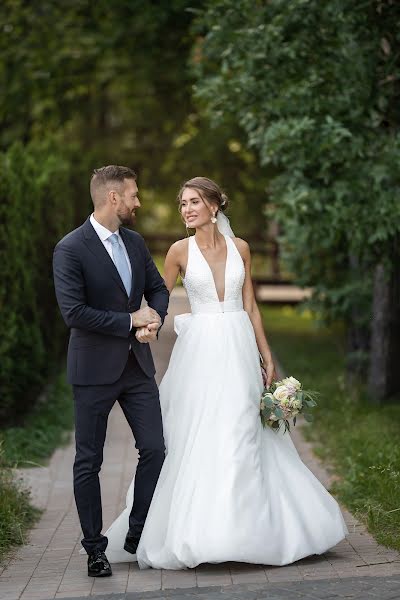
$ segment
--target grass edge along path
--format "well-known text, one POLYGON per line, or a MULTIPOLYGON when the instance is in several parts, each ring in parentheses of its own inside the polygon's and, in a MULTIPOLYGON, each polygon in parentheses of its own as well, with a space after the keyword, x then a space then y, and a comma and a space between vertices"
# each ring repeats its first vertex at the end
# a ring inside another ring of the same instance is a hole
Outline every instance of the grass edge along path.
POLYGON ((305 388, 317 390, 321 393, 314 423, 303 427, 306 438, 315 443, 315 453, 333 468, 338 477, 330 490, 359 519, 364 522, 372 535, 383 545, 400 550, 400 449, 398 442, 400 435, 400 404, 395 405, 375 406, 368 402, 366 395, 361 386, 347 387, 345 380, 345 353, 344 334, 339 327, 331 328, 320 327, 309 311, 300 312, 292 307, 272 307, 262 306, 261 310, 268 339, 287 375, 292 375, 302 381, 305 388))
POLYGON ((39 518, 41 511, 30 504, 30 493, 16 475, 15 468, 38 466, 45 464, 52 454, 54 450, 70 441, 70 433, 73 427, 73 405, 70 386, 66 385, 64 369, 47 387, 32 411, 23 420, 18 426, 11 426, 0 430, 0 565, 7 559, 13 547, 25 543, 25 535, 28 530, 39 518))
POLYGON ((65 372, 63 369, 45 389, 32 411, 25 416, 20 424, 0 429, 0 442, 3 448, 5 462, 12 467, 25 467, 44 465, 58 447, 67 444, 70 440, 70 433, 73 428, 73 405, 71 388, 66 382, 65 372))
POLYGON ((25 543, 25 533, 39 518, 41 511, 30 504, 30 493, 15 476, 13 470, 5 463, 1 446, 0 448, 0 566, 6 560, 11 549, 16 546, 25 543))

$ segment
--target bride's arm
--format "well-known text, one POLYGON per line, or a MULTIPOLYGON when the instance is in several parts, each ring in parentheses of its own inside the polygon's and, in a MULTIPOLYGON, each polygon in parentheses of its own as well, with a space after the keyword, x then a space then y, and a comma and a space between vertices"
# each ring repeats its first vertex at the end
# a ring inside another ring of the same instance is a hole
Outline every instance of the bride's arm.
MULTIPOLYGON (((176 282, 177 277, 181 269, 181 261, 182 247, 180 246, 180 242, 177 242, 171 246, 166 256, 164 266, 164 282, 170 294, 176 282)), ((154 341, 159 327, 158 324, 149 324, 148 326, 139 328, 136 330, 135 336, 140 343, 146 343, 150 341, 154 341)))
MULTIPOLYGON (((185 240, 181 240, 174 243, 169 249, 165 259, 164 268, 164 278, 165 284, 170 294, 176 283, 177 278, 179 274, 182 270, 182 260, 184 251, 183 247, 185 240)), ((187 249, 186 252, 187 255, 187 249)))
POLYGON ((245 279, 243 287, 243 299, 244 309, 248 314, 254 329, 257 345, 262 358, 267 374, 267 387, 271 384, 275 375, 275 369, 270 348, 265 333, 261 317, 255 297, 251 276, 251 256, 249 246, 245 241, 235 237, 235 242, 242 257, 245 268, 245 279))

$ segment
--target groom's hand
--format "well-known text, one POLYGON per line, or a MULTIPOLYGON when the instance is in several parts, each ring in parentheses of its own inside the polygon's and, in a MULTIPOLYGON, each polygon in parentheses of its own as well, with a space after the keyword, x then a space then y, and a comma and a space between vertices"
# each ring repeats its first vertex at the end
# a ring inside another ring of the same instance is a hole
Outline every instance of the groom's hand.
POLYGON ((158 328, 161 324, 161 319, 158 313, 153 309, 147 306, 131 314, 132 326, 136 328, 140 328, 148 326, 149 324, 158 323, 158 328))
POLYGON ((146 326, 141 328, 136 331, 135 336, 137 340, 141 343, 148 343, 154 341, 156 341, 157 337, 157 332, 160 326, 161 325, 157 322, 151 323, 146 326))

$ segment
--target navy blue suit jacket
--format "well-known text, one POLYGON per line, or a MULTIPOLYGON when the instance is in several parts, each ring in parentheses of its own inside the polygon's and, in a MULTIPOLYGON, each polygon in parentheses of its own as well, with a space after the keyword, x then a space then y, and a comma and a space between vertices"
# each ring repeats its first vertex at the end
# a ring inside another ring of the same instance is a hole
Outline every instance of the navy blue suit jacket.
POLYGON ((129 347, 131 346, 139 364, 148 377, 154 376, 155 370, 149 344, 140 344, 135 337, 135 330, 130 331, 130 313, 139 309, 144 295, 149 306, 157 311, 163 321, 167 313, 169 293, 152 259, 143 239, 138 233, 122 227, 119 231, 126 248, 132 268, 132 288, 129 298, 117 270, 112 260, 88 219, 84 224, 64 237, 55 247, 53 261, 54 280, 57 299, 64 321, 71 331, 68 350, 67 375, 69 383, 76 385, 100 385, 115 383, 122 374, 128 358, 129 347))

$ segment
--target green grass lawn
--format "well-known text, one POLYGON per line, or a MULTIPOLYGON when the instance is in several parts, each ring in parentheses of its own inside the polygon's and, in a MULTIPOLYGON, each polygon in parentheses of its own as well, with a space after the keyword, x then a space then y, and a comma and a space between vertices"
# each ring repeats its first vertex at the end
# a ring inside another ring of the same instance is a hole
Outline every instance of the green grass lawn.
POLYGON ((42 397, 37 403, 33 411, 26 416, 19 426, 9 427, 0 431, 0 442, 3 448, 4 459, 7 464, 14 467, 26 467, 45 464, 55 449, 69 441, 71 431, 73 427, 73 405, 71 387, 66 383, 64 370, 47 388, 42 397))
POLYGON ((305 388, 314 389, 321 393, 318 408, 314 411, 315 423, 304 428, 307 437, 313 441, 318 455, 333 466, 339 477, 332 490, 351 512, 367 524, 369 530, 380 543, 400 550, 400 447, 398 441, 400 437, 400 404, 380 407, 371 405, 361 387, 347 387, 344 375, 344 336, 340 328, 330 329, 320 327, 309 313, 300 314, 294 308, 261 307, 265 328, 272 347, 287 376, 292 375, 301 380, 305 388))
POLYGON ((65 381, 65 375, 63 371, 48 387, 32 412, 28 414, 20 425, 0 430, 0 563, 4 560, 13 546, 24 543, 26 531, 36 520, 40 516, 40 511, 32 507, 29 500, 29 493, 15 477, 11 467, 28 467, 45 464, 55 449, 61 445, 68 443, 73 425, 73 405, 70 388, 65 381))

